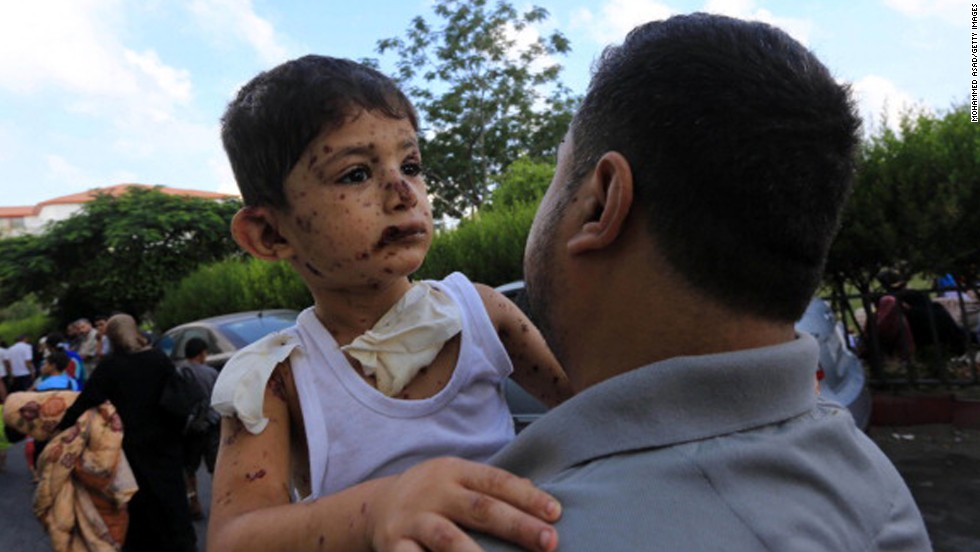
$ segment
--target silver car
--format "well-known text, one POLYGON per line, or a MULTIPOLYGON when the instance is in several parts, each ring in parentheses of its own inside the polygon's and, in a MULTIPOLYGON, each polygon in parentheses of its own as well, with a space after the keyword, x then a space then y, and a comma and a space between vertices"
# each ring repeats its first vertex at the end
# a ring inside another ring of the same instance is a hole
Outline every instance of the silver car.
POLYGON ((155 346, 164 352, 177 364, 184 360, 184 349, 188 340, 195 337, 203 339, 208 345, 207 363, 220 370, 227 360, 238 350, 272 332, 284 329, 293 325, 299 313, 293 310, 284 309, 247 311, 207 318, 179 325, 168 330, 156 341, 155 346))

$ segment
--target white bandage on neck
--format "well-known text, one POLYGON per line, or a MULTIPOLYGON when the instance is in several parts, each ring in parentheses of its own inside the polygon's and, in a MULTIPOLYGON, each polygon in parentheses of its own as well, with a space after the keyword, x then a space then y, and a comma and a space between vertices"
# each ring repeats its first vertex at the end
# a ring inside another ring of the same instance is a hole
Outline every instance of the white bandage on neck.
POLYGON ((342 351, 359 361, 365 374, 376 377, 378 390, 387 396, 394 396, 401 392, 422 368, 432 363, 447 341, 461 331, 461 315, 458 307, 452 299, 423 282, 416 282, 405 294, 372 328, 347 345, 341 347, 342 351))

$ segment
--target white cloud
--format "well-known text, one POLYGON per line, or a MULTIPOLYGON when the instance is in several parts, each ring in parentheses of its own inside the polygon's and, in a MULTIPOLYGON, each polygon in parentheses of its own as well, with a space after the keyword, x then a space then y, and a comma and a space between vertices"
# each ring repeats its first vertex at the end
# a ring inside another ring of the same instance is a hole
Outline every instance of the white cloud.
POLYGON ((898 124, 901 114, 913 109, 922 109, 922 106, 915 101, 912 96, 898 88, 895 84, 887 79, 877 75, 869 75, 851 84, 851 87, 857 101, 859 112, 864 122, 864 131, 869 134, 877 133, 883 123, 893 130, 898 130, 898 124))
POLYGON ((581 8, 572 14, 572 25, 577 28, 587 28, 590 35, 596 42, 603 45, 621 42, 628 32, 637 25, 653 20, 661 20, 673 15, 676 11, 664 3, 653 0, 609 0, 600 9, 598 15, 586 8, 581 8))
POLYGON ((970 22, 970 11, 968 3, 961 0, 884 0, 885 5, 913 18, 923 18, 936 17, 957 26, 968 26, 970 22))
POLYGON ((714 13, 740 19, 754 21, 760 21, 781 29, 801 43, 807 46, 813 25, 809 20, 776 16, 766 9, 756 8, 754 0, 708 0, 702 10, 709 13, 714 13))
POLYGON ((141 54, 125 49, 124 56, 126 61, 140 69, 146 75, 150 78, 165 95, 179 101, 186 101, 190 99, 191 91, 190 75, 188 71, 175 69, 164 64, 152 49, 141 54))
POLYGON ((0 20, 0 87, 21 95, 47 90, 69 93, 69 99, 58 105, 74 113, 111 117, 127 109, 169 114, 174 110, 174 105, 186 102, 191 96, 191 81, 187 71, 167 66, 154 51, 138 53, 125 48, 116 38, 126 26, 119 3, 114 0, 52 0, 47 2, 13 2, 4 8, 5 14, 0 20))
POLYGON ((189 7, 198 22, 214 39, 225 40, 230 39, 242 41, 250 45, 266 64, 277 64, 288 59, 288 49, 281 44, 271 23, 255 13, 251 0, 193 0, 189 7))
POLYGON ((73 183, 74 187, 83 186, 87 188, 99 186, 103 185, 84 170, 74 165, 62 156, 54 154, 47 154, 45 158, 47 174, 45 176, 50 180, 73 183))
POLYGON ((43 85, 52 84, 79 92, 96 94, 109 92, 126 79, 112 50, 119 50, 113 39, 113 14, 117 3, 111 0, 85 0, 76 2, 62 0, 46 2, 9 2, 4 7, 4 17, 0 18, 0 86, 21 93, 30 92, 43 85))
MULTIPOLYGON (((681 12, 666 3, 653 0, 608 0, 596 14, 586 8, 580 8, 572 14, 572 25, 578 28, 587 28, 593 39, 600 44, 619 43, 631 29, 640 24, 654 20, 661 20, 681 12)), ((746 20, 761 21, 780 28, 802 43, 807 45, 812 26, 812 22, 801 19, 776 16, 768 10, 756 7, 756 0, 707 0, 701 11, 719 14, 746 20)))

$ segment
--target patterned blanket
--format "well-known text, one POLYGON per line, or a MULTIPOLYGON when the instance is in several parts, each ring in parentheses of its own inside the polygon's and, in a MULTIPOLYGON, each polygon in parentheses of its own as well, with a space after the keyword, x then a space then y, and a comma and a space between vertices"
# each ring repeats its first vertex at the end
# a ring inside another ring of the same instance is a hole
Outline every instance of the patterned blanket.
POLYGON ((108 552, 120 550, 125 537, 128 521, 126 505, 138 488, 122 449, 123 426, 114 406, 107 402, 84 413, 74 426, 54 435, 58 422, 79 393, 71 391, 14 392, 8 396, 3 412, 4 422, 11 427, 40 441, 50 441, 38 459, 37 470, 39 479, 34 498, 33 511, 50 536, 53 550, 57 552, 108 552))

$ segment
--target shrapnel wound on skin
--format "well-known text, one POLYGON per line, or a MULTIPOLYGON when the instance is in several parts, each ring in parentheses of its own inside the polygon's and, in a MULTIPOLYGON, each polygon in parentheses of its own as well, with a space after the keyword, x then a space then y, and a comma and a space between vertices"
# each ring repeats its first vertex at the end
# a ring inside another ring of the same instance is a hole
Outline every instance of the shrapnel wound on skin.
POLYGON ((275 370, 268 381, 267 386, 274 396, 284 401, 288 400, 287 399, 285 381, 283 375, 279 370, 275 370))
POLYGON ((320 271, 314 266, 309 262, 305 262, 305 267, 312 273, 316 276, 321 277, 323 276, 322 272, 320 271))
POLYGON ((247 472, 245 475, 246 480, 249 482, 253 482, 264 477, 265 477, 266 473, 265 469, 260 469, 255 472, 247 472))

